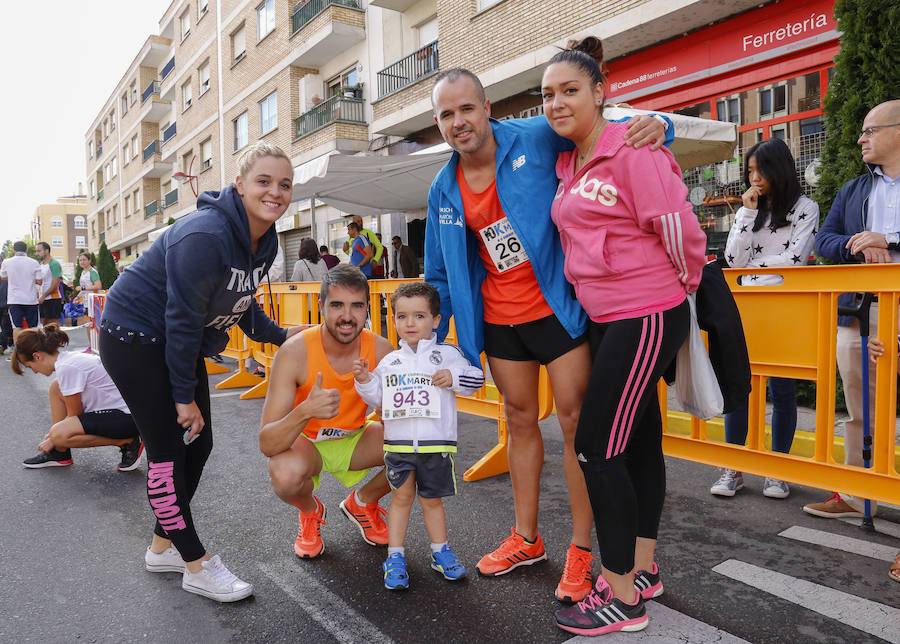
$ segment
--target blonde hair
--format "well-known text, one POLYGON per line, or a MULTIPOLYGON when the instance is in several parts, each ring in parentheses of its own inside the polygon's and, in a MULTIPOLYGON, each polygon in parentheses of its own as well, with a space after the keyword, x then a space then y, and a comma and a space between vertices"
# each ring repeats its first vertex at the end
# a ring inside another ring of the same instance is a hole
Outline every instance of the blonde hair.
POLYGON ((291 161, 287 154, 279 147, 271 143, 264 141, 258 141, 242 153, 238 160, 238 170, 241 177, 246 177, 257 160, 264 157, 274 157, 284 159, 293 168, 291 161))

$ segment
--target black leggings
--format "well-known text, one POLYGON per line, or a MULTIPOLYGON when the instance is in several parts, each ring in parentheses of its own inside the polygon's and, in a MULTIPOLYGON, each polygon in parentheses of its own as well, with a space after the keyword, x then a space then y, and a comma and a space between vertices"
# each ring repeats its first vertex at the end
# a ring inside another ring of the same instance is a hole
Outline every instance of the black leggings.
POLYGON ((190 506, 190 502, 198 486, 204 466, 213 447, 208 380, 204 360, 199 357, 196 366, 197 387, 193 395, 205 422, 204 428, 188 447, 183 442, 184 430, 178 423, 165 357, 165 346, 122 342, 102 331, 100 335, 100 354, 102 362, 132 413, 148 454, 148 498, 157 521, 154 529, 155 535, 170 539, 185 561, 193 561, 205 555, 205 549, 195 531, 190 506))
POLYGON ((672 309, 638 318, 625 319, 606 323, 592 323, 589 332, 593 364, 575 438, 575 449, 584 473, 593 512, 603 566, 614 573, 626 575, 634 568, 635 537, 656 539, 665 493, 665 465, 661 448, 662 426, 657 397, 656 384, 687 336, 689 328, 689 307, 686 300, 672 309))

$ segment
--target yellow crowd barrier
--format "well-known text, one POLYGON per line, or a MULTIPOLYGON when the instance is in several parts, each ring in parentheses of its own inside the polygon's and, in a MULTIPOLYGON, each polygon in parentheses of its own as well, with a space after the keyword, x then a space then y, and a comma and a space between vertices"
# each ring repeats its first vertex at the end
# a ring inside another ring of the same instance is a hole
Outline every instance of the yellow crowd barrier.
MULTIPOLYGON (((679 412, 662 413, 667 422, 662 444, 667 455, 705 463, 896 504, 900 502, 900 487, 895 442, 897 373, 898 299, 900 295, 900 264, 798 267, 774 269, 727 269, 724 273, 741 313, 751 362, 752 390, 750 398, 747 446, 738 446, 707 439, 706 422, 679 412), (871 469, 843 465, 841 439, 835 437, 835 398, 837 299, 842 292, 874 292, 879 298, 877 335, 888 349, 878 362, 875 412, 872 418, 873 456, 871 469), (782 455, 765 449, 766 378, 781 377, 812 381, 817 384, 813 456, 782 455), (737 285, 739 276, 765 273, 783 275, 783 284, 770 286, 737 285)), ((665 387, 661 384, 661 408, 666 411, 665 387)))

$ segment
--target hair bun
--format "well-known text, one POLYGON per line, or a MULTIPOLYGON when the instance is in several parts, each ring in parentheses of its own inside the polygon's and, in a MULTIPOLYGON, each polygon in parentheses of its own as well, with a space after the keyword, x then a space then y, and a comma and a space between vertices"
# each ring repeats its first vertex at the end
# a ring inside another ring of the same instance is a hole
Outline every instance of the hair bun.
POLYGON ((602 41, 598 38, 594 36, 588 36, 581 40, 569 40, 567 49, 575 51, 580 51, 588 55, 596 61, 601 66, 603 62, 603 48, 602 41))

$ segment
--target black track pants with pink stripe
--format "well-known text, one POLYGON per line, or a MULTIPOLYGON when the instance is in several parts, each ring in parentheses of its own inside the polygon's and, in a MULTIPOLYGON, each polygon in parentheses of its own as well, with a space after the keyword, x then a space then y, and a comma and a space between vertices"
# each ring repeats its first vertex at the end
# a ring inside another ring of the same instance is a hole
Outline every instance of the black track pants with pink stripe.
POLYGON ((635 537, 656 539, 665 493, 665 466, 661 447, 662 427, 655 386, 687 336, 690 322, 688 305, 685 301, 671 309, 642 317, 603 323, 591 323, 590 338, 593 366, 575 437, 575 449, 584 473, 592 507, 603 566, 614 573, 625 574, 633 570, 635 537))

